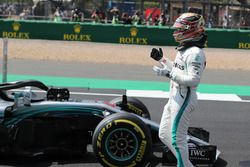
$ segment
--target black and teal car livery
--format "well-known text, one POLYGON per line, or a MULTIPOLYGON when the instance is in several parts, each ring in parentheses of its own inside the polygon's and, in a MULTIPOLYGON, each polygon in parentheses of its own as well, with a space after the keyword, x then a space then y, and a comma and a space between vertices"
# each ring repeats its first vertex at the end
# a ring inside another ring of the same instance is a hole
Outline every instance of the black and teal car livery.
MULTIPOLYGON (((142 102, 135 98, 123 96, 114 99, 108 102, 96 100, 71 99, 69 90, 66 88, 59 88, 49 87, 39 81, 29 80, 0 84, 0 153, 2 157, 7 156, 26 156, 31 157, 43 154, 47 155, 84 154, 86 153, 88 145, 92 145, 94 153, 100 163, 104 166, 136 166, 140 167, 146 165, 150 160, 154 152, 159 152, 163 153, 162 160, 163 164, 175 164, 176 160, 173 155, 160 141, 158 137, 158 124, 150 120, 150 114, 146 107, 142 102), (45 95, 35 96, 33 89, 39 89, 44 91, 45 95)), ((190 157, 191 161, 195 164, 212 164, 217 160, 220 153, 215 146, 208 144, 209 133, 201 128, 190 128, 188 137, 190 157)))

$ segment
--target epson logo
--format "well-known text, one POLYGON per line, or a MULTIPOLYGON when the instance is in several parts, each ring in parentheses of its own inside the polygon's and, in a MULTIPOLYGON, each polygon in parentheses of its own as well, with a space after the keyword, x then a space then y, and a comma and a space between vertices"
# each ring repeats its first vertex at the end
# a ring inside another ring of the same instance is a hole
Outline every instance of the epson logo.
POLYGON ((190 150, 190 156, 194 156, 205 157, 206 153, 205 155, 205 150, 190 150))
POLYGON ((184 70, 184 66, 179 64, 175 62, 173 65, 175 68, 179 68, 180 70, 184 70))

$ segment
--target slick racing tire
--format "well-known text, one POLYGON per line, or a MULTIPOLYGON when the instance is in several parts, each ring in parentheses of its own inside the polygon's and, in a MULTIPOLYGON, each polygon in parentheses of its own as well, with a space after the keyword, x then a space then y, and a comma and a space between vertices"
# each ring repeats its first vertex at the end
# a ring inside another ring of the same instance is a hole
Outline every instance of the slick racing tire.
POLYGON ((98 160, 103 166, 108 167, 114 167, 116 166, 123 167, 127 166, 142 167, 149 161, 152 154, 152 140, 150 131, 146 124, 134 115, 126 113, 117 113, 103 119, 96 128, 93 137, 92 141, 94 154, 95 154, 98 160))
POLYGON ((124 105, 122 101, 122 97, 117 97, 110 101, 111 104, 115 104, 115 105, 120 107, 125 111, 130 112, 128 113, 133 113, 140 116, 150 120, 151 118, 150 114, 147 108, 141 101, 136 98, 131 97, 127 97, 127 103, 124 107, 123 105, 124 105))

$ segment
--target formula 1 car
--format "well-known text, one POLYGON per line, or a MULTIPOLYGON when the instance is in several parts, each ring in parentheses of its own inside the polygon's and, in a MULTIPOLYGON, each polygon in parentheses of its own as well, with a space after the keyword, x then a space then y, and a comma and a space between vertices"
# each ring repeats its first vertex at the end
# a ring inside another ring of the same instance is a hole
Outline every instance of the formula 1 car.
MULTIPOLYGON (((61 88, 49 87, 39 81, 31 80, 29 81, 20 81, 0 84, 0 157, 9 156, 26 156, 31 157, 43 154, 55 154, 59 155, 64 153, 71 154, 84 154, 87 150, 87 146, 92 144, 94 153, 100 163, 104 166, 136 166, 140 167, 146 165, 154 152, 159 152, 163 153, 162 160, 163 164, 176 164, 176 160, 172 153, 161 143, 158 137, 158 124, 150 120, 150 114, 145 105, 139 100, 135 98, 123 96, 114 99, 109 102, 94 100, 83 100, 71 99, 69 90, 66 88, 61 88), (38 89, 43 90, 47 95, 35 96, 34 90, 38 89)), ((217 160, 220 153, 216 147, 208 143, 209 137, 209 133, 201 128, 190 128, 188 138, 190 159, 195 165, 204 164, 212 164, 217 160)))

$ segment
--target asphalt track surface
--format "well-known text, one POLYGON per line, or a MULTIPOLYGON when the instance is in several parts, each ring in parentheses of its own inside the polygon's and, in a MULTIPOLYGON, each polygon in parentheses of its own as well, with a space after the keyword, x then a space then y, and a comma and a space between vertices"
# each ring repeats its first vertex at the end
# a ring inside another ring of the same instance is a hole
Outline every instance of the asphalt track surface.
MULTIPOLYGON (((191 126, 202 127, 210 132, 210 143, 217 145, 218 149, 222 152, 220 158, 215 165, 217 167, 250 167, 250 102, 235 102, 227 101, 223 102, 219 101, 199 101, 199 106, 198 110, 194 112, 191 124, 191 126)), ((151 67, 145 66, 122 65, 98 64, 88 64, 56 62, 21 60, 9 60, 8 72, 12 74, 29 75, 54 76, 91 78, 114 79, 139 80, 151 80, 166 81, 163 79, 153 75, 151 67)), ((54 159, 42 158, 23 160, 0 160, 0 166, 83 166, 88 166, 92 167, 96 166, 100 166, 91 152, 82 158, 70 158, 54 159)), ((237 85, 248 86, 250 82, 249 71, 226 71, 206 70, 203 76, 202 83, 211 84, 218 84, 237 85)), ((162 109, 168 99, 154 98, 139 98, 147 106, 154 121, 159 122, 161 115, 162 109)), ((93 90, 74 88, 70 88, 71 91, 78 92, 98 92, 108 94, 121 94, 123 91, 113 90, 93 90)), ((75 95, 75 98, 112 100, 115 96, 75 95)), ((155 158, 153 166, 162 166, 160 160, 155 158)), ((249 97, 242 97, 245 99, 250 99, 249 97)))

